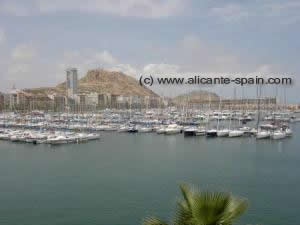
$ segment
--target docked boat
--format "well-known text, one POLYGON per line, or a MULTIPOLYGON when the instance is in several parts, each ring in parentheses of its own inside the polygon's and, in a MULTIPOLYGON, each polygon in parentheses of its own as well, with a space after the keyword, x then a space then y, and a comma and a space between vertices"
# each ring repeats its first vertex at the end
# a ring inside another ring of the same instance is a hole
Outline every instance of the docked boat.
POLYGON ((188 127, 186 128, 185 128, 183 132, 185 137, 193 136, 197 136, 196 135, 198 129, 195 127, 188 127))
POLYGON ((278 127, 276 125, 270 124, 264 124, 260 125, 260 128, 267 130, 276 130, 278 127))
POLYGON ((10 137, 10 141, 15 142, 19 142, 19 135, 13 135, 10 137))
POLYGON ((156 133, 159 134, 165 134, 166 128, 167 127, 161 126, 156 128, 156 133))
POLYGON ((0 140, 9 140, 11 135, 7 133, 2 133, 4 134, 0 134, 0 140))
POLYGON ((256 138, 259 139, 266 139, 270 138, 271 134, 271 132, 267 130, 259 130, 256 134, 256 138))
POLYGON ((209 137, 217 137, 217 130, 215 129, 211 129, 206 131, 206 136, 209 137))
POLYGON ((10 137, 9 138, 10 141, 15 142, 20 142, 21 140, 22 135, 23 137, 23 133, 21 131, 17 131, 17 132, 12 133, 10 137))
POLYGON ((244 131, 238 130, 233 130, 229 131, 229 132, 228 136, 231 137, 240 137, 244 135, 244 131))
POLYGON ((119 127, 118 132, 122 133, 123 132, 129 132, 127 131, 131 128, 127 125, 123 125, 119 127))
POLYGON ((286 135, 282 130, 276 130, 271 134, 271 138, 275 140, 282 139, 283 139, 287 136, 286 135))
POLYGON ((66 137, 64 136, 53 136, 55 137, 51 137, 47 139, 47 143, 51 144, 52 145, 67 144, 68 142, 66 137))
POLYGON ((87 140, 96 140, 100 139, 100 134, 94 133, 89 133, 91 134, 87 134, 87 140))
POLYGON ((284 131, 286 136, 289 137, 291 137, 293 134, 292 130, 290 128, 286 128, 284 131))
POLYGON ((252 135, 256 135, 258 131, 257 130, 256 128, 252 128, 250 131, 251 136, 252 135))
POLYGON ((36 145, 37 141, 38 140, 44 140, 48 137, 47 136, 42 134, 36 133, 32 133, 30 134, 25 138, 25 142, 30 143, 35 143, 36 145))
POLYGON ((203 127, 198 127, 196 131, 196 134, 194 135, 199 136, 205 136, 206 134, 206 129, 203 127))
POLYGON ((76 142, 85 142, 89 140, 88 137, 88 135, 84 133, 77 133, 79 134, 75 135, 76 139, 76 142))
POLYGON ((176 124, 170 124, 170 126, 169 124, 165 130, 165 134, 169 135, 173 134, 177 134, 181 132, 181 127, 176 124))
POLYGON ((148 133, 152 132, 153 128, 152 130, 152 127, 139 127, 138 130, 139 133, 148 133))
POLYGON ((116 131, 117 129, 117 127, 109 124, 105 125, 100 125, 96 127, 96 130, 99 131, 116 131))
POLYGON ((130 126, 127 131, 129 133, 137 133, 138 131, 138 129, 134 126, 130 126))
POLYGON ((220 137, 225 137, 229 135, 229 129, 221 129, 217 131, 217 136, 220 137))
POLYGON ((247 127, 245 126, 238 129, 241 131, 246 132, 250 132, 251 131, 251 127, 247 127))

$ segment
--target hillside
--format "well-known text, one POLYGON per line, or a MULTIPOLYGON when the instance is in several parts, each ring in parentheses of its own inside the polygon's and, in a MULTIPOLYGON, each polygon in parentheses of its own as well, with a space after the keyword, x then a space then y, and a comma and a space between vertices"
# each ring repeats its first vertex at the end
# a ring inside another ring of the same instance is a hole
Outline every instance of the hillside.
POLYGON ((172 99, 175 104, 179 104, 186 103, 187 101, 190 103, 198 103, 212 101, 219 101, 219 99, 220 97, 216 94, 212 92, 202 90, 198 91, 193 91, 186 94, 180 95, 172 99))
MULTIPOLYGON (((84 77, 79 80, 79 88, 80 92, 96 92, 100 94, 107 93, 116 95, 131 96, 158 96, 152 91, 144 87, 140 86, 136 79, 125 74, 121 72, 112 72, 101 69, 94 70, 90 70, 84 77)), ((65 82, 60 84, 56 88, 60 90, 65 90, 65 82)))
MULTIPOLYGON (((149 89, 144 87, 140 86, 136 79, 125 74, 121 72, 112 72, 101 69, 89 70, 86 75, 78 81, 79 89, 80 93, 87 93, 96 92, 100 94, 107 93, 105 94, 110 94, 128 96, 152 96, 155 97, 159 96, 149 89)), ((65 82, 59 84, 53 88, 44 88, 26 89, 25 91, 36 94, 42 94, 57 93, 62 94, 66 93, 66 87, 65 82)))

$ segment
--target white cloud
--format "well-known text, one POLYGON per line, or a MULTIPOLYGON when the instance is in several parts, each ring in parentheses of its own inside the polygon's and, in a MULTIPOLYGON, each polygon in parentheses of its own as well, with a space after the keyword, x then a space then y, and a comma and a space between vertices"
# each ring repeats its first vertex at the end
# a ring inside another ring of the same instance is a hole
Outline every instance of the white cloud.
POLYGON ((162 62, 148 63, 137 65, 129 64, 120 59, 116 58, 112 53, 106 50, 100 51, 89 50, 71 51, 66 51, 61 59, 58 62, 61 77, 64 77, 64 70, 68 67, 77 67, 79 70, 82 77, 89 69, 98 68, 103 68, 112 71, 118 71, 123 72, 134 77, 139 77, 140 75, 147 74, 162 76, 187 76, 192 74, 205 75, 211 77, 224 75, 225 74, 233 76, 244 74, 245 75, 255 72, 259 72, 264 73, 271 72, 272 66, 267 64, 258 66, 253 65, 245 67, 240 58, 231 51, 227 51, 224 47, 215 45, 214 43, 209 43, 200 39, 198 36, 192 35, 186 35, 182 41, 178 42, 178 46, 172 48, 172 49, 169 53, 170 58, 168 63, 162 62), (176 59, 170 56, 176 55, 176 59))
POLYGON ((58 67, 59 74, 60 78, 63 78, 65 69, 69 67, 75 67, 79 69, 80 76, 84 76, 88 70, 98 68, 103 68, 110 71, 119 71, 131 76, 136 77, 141 73, 140 69, 132 65, 120 62, 120 60, 113 56, 109 51, 105 50, 101 51, 85 50, 78 51, 69 51, 65 52, 63 58, 59 60, 58 67))
POLYGON ((266 16, 274 20, 278 21, 277 26, 280 25, 288 25, 298 23, 300 20, 299 12, 300 6, 300 2, 297 0, 285 0, 287 1, 275 2, 277 1, 272 2, 268 2, 263 5, 263 12, 264 10, 266 16))
POLYGON ((24 2, 15 0, 2 0, 0 3, 0 12, 6 14, 17 16, 26 16, 30 15, 33 11, 34 7, 33 6, 33 2, 29 1, 24 2))
POLYGON ((260 65, 257 69, 256 72, 259 73, 264 74, 271 73, 273 70, 272 65, 266 64, 262 64, 264 65, 260 65))
POLYGON ((44 60, 37 47, 31 43, 25 43, 17 45, 14 49, 6 50, 5 54, 0 54, 0 78, 1 76, 0 90, 7 91, 12 85, 16 85, 17 88, 27 88, 49 86, 57 84, 62 79, 58 79, 57 73, 58 75, 57 67, 55 67, 55 61, 48 58, 44 60))
POLYGON ((73 11, 93 13, 104 13, 116 15, 121 16, 139 17, 150 18, 160 18, 175 15, 181 11, 187 2, 188 1, 182 0, 121 0, 88 0, 84 1, 78 0, 36 0, 36 6, 37 10, 41 13, 51 13, 61 11, 73 11))
POLYGON ((211 72, 215 73, 220 72, 233 72, 242 70, 240 61, 239 57, 235 55, 234 51, 230 50, 230 51, 223 46, 216 43, 201 40, 198 36, 194 35, 186 35, 183 40, 179 42, 177 51, 172 54, 180 56, 180 62, 184 68, 188 68, 189 71, 194 71, 211 72))
POLYGON ((122 72, 126 74, 134 77, 138 77, 140 74, 140 70, 137 68, 129 64, 119 64, 115 65, 111 67, 107 68, 110 71, 115 71, 122 72))
POLYGON ((95 54, 94 59, 95 60, 105 64, 109 64, 113 65, 117 63, 117 59, 114 58, 109 52, 105 50, 105 51, 98 53, 95 54))
POLYGON ((11 79, 15 80, 15 75, 22 75, 30 72, 32 68, 31 65, 32 67, 32 65, 28 63, 22 63, 24 62, 19 63, 13 62, 9 65, 7 72, 7 73, 11 79))
POLYGON ((17 45, 12 51, 11 56, 12 60, 17 61, 30 61, 34 59, 37 54, 37 51, 35 47, 34 47, 30 44, 19 44, 21 45, 17 45))
POLYGON ((4 69, 3 74, 5 74, 4 78, 10 85, 16 83, 20 85, 24 85, 25 84, 29 85, 31 81, 33 83, 40 78, 37 76, 41 71, 36 70, 40 68, 37 60, 38 52, 36 48, 31 44, 24 43, 18 45, 13 49, 11 51, 10 57, 7 57, 6 62, 6 66, 4 69))
POLYGON ((0 27, 0 45, 4 43, 6 40, 6 36, 4 30, 3 31, 0 27))
POLYGON ((161 64, 148 64, 144 66, 143 71, 144 74, 157 74, 170 76, 171 75, 178 74, 179 72, 180 67, 177 65, 163 64, 163 63, 161 64))
POLYGON ((62 71, 71 66, 72 67, 77 67, 81 73, 84 73, 93 68, 110 68, 115 66, 119 64, 118 60, 114 57, 112 55, 109 51, 105 50, 101 51, 96 51, 84 49, 85 50, 78 50, 68 51, 64 52, 63 57, 64 58, 60 59, 58 64, 59 66, 59 70, 62 71))
POLYGON ((245 9, 240 6, 242 5, 230 3, 232 4, 228 4, 222 7, 215 7, 211 9, 211 12, 212 16, 216 16, 220 18, 222 21, 227 22, 238 22, 249 17, 249 12, 245 9))
POLYGON ((39 14, 44 14, 68 11, 71 12, 96 13, 101 13, 115 15, 125 17, 158 18, 162 18, 177 15, 182 12, 190 0, 84 0, 86 1, 78 0, 27 0, 23 2, 18 0, 1 0, 0 5, 0 12, 11 15, 18 16, 25 16, 39 14))
POLYGON ((273 1, 275 2, 269 2, 265 4, 265 7, 269 9, 274 13, 279 13, 283 12, 287 10, 298 10, 300 7, 300 2, 297 0, 288 0, 280 2, 273 1))
POLYGON ((272 1, 268 0, 255 0, 251 2, 242 2, 238 3, 235 1, 228 1, 222 5, 217 5, 209 9, 209 14, 208 14, 211 18, 215 18, 225 23, 235 23, 247 21, 248 22, 256 22, 263 23, 268 22, 269 24, 282 25, 288 25, 294 23, 296 23, 300 21, 299 11, 300 7, 300 2, 297 0, 288 0, 280 1, 276 0, 272 1))

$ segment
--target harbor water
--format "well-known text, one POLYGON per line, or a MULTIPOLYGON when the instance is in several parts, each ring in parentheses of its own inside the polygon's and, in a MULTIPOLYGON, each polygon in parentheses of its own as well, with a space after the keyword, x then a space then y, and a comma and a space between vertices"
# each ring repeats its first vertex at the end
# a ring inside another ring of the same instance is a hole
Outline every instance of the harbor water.
POLYGON ((177 186, 182 183, 191 183, 204 190, 228 191, 241 196, 248 198, 250 203, 249 209, 238 223, 245 225, 300 225, 299 207, 300 197, 300 163, 300 126, 296 124, 291 127, 294 133, 293 137, 277 140, 257 140, 253 137, 227 138, 185 137, 181 135, 158 135, 154 133, 141 134, 119 133, 113 132, 101 133, 101 140, 80 144, 72 144, 56 146, 15 143, 7 141, 0 141, 0 224, 11 225, 140 225, 143 218, 151 215, 161 217, 167 220, 172 217, 177 199, 180 194, 177 186))

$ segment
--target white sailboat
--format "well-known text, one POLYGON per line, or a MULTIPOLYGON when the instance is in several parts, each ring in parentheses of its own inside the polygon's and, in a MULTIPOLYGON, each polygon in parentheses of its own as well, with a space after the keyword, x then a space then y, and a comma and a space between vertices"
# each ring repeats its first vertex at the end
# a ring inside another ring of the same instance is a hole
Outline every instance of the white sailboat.
POLYGON ((205 136, 206 135, 206 131, 205 127, 198 127, 195 134, 197 136, 205 136))
POLYGON ((230 131, 229 132, 228 136, 231 137, 240 137, 244 135, 244 131, 239 130, 235 129, 230 131))
POLYGON ((165 134, 169 135, 173 134, 177 134, 181 132, 181 126, 179 126, 176 124, 170 124, 165 130, 165 134))
POLYGON ((229 136, 229 131, 230 133, 229 129, 221 129, 217 131, 217 136, 220 137, 224 137, 229 136))
MULTIPOLYGON (((229 135, 229 129, 223 128, 224 129, 220 129, 220 121, 221 117, 220 119, 221 115, 219 114, 218 114, 217 129, 217 136, 220 137, 225 137, 229 135)), ((221 97, 218 99, 220 99, 219 106, 219 113, 221 110, 221 97)))
POLYGON ((274 140, 283 139, 287 136, 286 135, 282 130, 275 130, 271 135, 271 138, 274 140))
POLYGON ((257 110, 258 115, 257 122, 257 128, 256 139, 265 139, 270 138, 271 134, 272 133, 268 130, 264 130, 259 128, 260 118, 260 106, 261 90, 261 86, 260 86, 258 87, 257 88, 258 105, 257 110))
POLYGON ((293 131, 289 128, 286 128, 284 131, 286 136, 289 137, 291 137, 293 135, 293 131))
POLYGON ((271 134, 271 132, 266 130, 258 130, 258 132, 256 134, 256 138, 259 139, 265 139, 270 138, 271 134))

